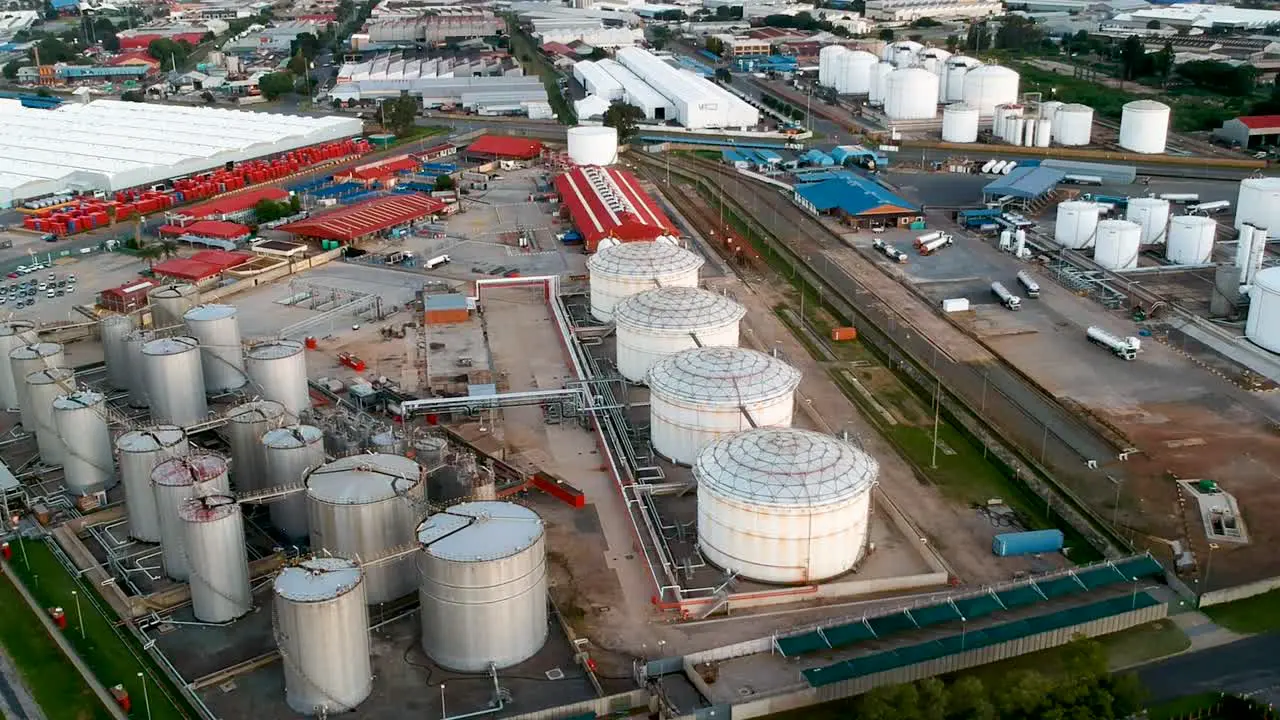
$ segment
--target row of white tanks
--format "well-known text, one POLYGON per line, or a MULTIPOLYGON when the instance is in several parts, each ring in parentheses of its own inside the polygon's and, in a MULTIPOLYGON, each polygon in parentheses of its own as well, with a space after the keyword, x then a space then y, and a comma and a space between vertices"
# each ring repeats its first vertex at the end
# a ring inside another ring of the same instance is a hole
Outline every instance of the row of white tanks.
POLYGON ((1139 248, 1145 245, 1164 245, 1166 257, 1171 263, 1191 265, 1204 264, 1210 262, 1218 225, 1211 217, 1196 215, 1171 216, 1171 206, 1168 200, 1151 197, 1130 198, 1123 218, 1103 219, 1108 209, 1104 204, 1083 200, 1069 200, 1058 204, 1055 225, 1055 242, 1065 248, 1079 250, 1093 248, 1095 262, 1106 268, 1120 270, 1136 268, 1139 248))

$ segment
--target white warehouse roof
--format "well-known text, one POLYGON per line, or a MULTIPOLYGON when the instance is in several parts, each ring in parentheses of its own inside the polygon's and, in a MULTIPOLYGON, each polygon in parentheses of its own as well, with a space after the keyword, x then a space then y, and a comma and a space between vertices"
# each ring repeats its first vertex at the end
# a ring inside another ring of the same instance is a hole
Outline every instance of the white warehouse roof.
POLYGON ((217 168, 229 161, 238 162, 361 134, 362 126, 360 119, 335 117, 308 117, 201 107, 172 106, 104 100, 69 105, 53 110, 23 108, 17 100, 0 100, 0 208, 12 205, 15 201, 71 189, 119 190, 217 168))
POLYGON ((665 120, 674 118, 675 110, 669 100, 630 70, 613 60, 606 59, 595 63, 623 87, 625 101, 642 109, 645 113, 647 119, 665 120))
POLYGON ((676 69, 646 50, 635 48, 622 48, 617 53, 617 60, 674 104, 679 124, 691 129, 710 128, 750 127, 759 124, 759 110, 712 82, 696 74, 676 69))

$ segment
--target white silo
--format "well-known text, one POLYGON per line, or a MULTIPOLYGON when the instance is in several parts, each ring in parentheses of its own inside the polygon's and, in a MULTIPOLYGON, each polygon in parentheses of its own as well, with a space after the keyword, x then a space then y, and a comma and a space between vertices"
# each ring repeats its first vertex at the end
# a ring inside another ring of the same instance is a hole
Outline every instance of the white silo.
POLYGON ((590 300, 592 317, 603 322, 611 321, 614 306, 624 298, 642 291, 659 287, 677 286, 697 287, 699 272, 705 261, 700 255, 670 243, 658 242, 634 242, 620 244, 601 250, 587 259, 587 266, 590 277, 590 300))
POLYGON ((117 484, 111 438, 106 415, 105 398, 101 393, 85 390, 59 396, 52 403, 55 428, 66 443, 67 450, 63 461, 64 477, 68 493, 79 496, 88 495, 112 488, 117 484))
POLYGON ((981 61, 967 56, 953 56, 946 61, 942 77, 942 92, 945 103, 962 102, 964 98, 964 77, 971 70, 982 65, 981 61))
POLYGON ((876 56, 868 52, 860 50, 853 50, 844 54, 839 60, 842 71, 840 92, 844 94, 865 95, 870 93, 872 73, 878 62, 876 56))
POLYGON ((943 107, 942 136, 943 142, 966 143, 972 143, 977 141, 979 130, 979 114, 977 109, 962 103, 954 103, 943 107))
POLYGON ((895 68, 891 62, 881 62, 870 68, 870 78, 868 103, 874 106, 884 105, 887 95, 888 89, 888 78, 895 68))
POLYGON ((819 52, 819 75, 818 80, 819 84, 828 87, 836 88, 836 63, 839 56, 846 52, 844 47, 837 45, 828 45, 822 47, 819 52))
POLYGON ((10 370, 14 379, 16 398, 24 431, 34 433, 36 426, 35 417, 31 410, 26 379, 28 375, 38 370, 65 366, 64 347, 59 343, 35 342, 30 344, 14 347, 9 353, 10 370))
POLYGON ((18 387, 14 374, 13 365, 9 359, 11 352, 17 348, 38 343, 34 323, 22 320, 0 321, 0 409, 16 409, 20 407, 18 387))
POLYGON ((359 565, 347 559, 331 557, 316 557, 299 561, 282 569, 274 581, 274 631, 284 670, 287 705, 301 715, 330 715, 352 710, 371 695, 372 675, 365 576, 359 565))
POLYGON ((1165 152, 1171 110, 1168 105, 1155 101, 1145 99, 1130 102, 1123 105, 1118 144, 1121 148, 1142 154, 1157 154, 1165 152))
POLYGON ((231 468, 236 491, 240 493, 251 492, 265 488, 265 450, 262 444, 263 434, 290 421, 281 403, 267 400, 243 403, 228 410, 225 416, 227 420, 227 432, 232 461, 231 468))
POLYGON ((1053 100, 1045 101, 1039 103, 1037 109, 1037 116, 1042 119, 1046 119, 1051 121, 1056 120, 1056 116, 1059 109, 1066 104, 1062 102, 1053 100))
POLYGON ((699 550, 710 563, 756 581, 787 584, 816 582, 838 576, 854 568, 868 549, 872 489, 878 480, 878 463, 870 455, 848 443, 822 433, 793 428, 759 428, 733 434, 708 444, 699 454, 692 470, 697 483, 697 529, 699 550))
POLYGON ((657 360, 649 371, 650 403, 650 441, 656 453, 678 464, 691 465, 701 447, 721 436, 754 427, 786 427, 791 425, 795 393, 801 378, 800 372, 783 361, 761 352, 743 348, 716 347, 688 350, 657 360))
POLYGON ((1094 262, 1105 268, 1113 270, 1123 270, 1137 267, 1142 228, 1138 224, 1125 220, 1111 219, 1098 222, 1093 258, 1094 262))
POLYGON ((248 382, 244 367, 243 351, 236 307, 229 305, 208 304, 194 307, 186 312, 183 318, 188 334, 200 343, 201 363, 206 393, 217 394, 238 389, 248 382))
POLYGON ((1034 139, 1034 146, 1044 148, 1050 147, 1052 135, 1052 126, 1053 120, 1042 118, 1036 121, 1036 129, 1034 139))
POLYGON ((192 498, 228 494, 229 486, 226 460, 220 456, 206 452, 195 452, 163 461, 156 465, 151 475, 160 529, 161 558, 166 574, 175 581, 186 582, 191 574, 185 547, 185 530, 178 511, 192 498))
POLYGON ((416 530, 422 552, 418 555, 420 614, 422 625, 422 646, 426 655, 443 668, 461 672, 484 672, 493 665, 499 669, 514 666, 536 655, 548 637, 546 555, 543 522, 532 510, 514 503, 483 501, 458 504, 425 519, 416 530))
POLYGON ((913 120, 934 119, 937 114, 937 99, 938 76, 922 68, 916 67, 905 67, 894 71, 888 76, 885 104, 885 115, 892 120, 913 120))
POLYGON ((136 331, 126 336, 124 340, 124 352, 128 366, 128 388, 129 392, 128 403, 130 407, 139 408, 146 408, 149 404, 146 388, 145 358, 141 350, 145 344, 154 338, 154 334, 146 331, 136 331))
POLYGON ((130 537, 146 542, 155 543, 161 540, 160 522, 152 480, 152 472, 158 464, 172 458, 186 456, 191 450, 185 431, 181 427, 170 425, 160 425, 124 433, 117 439, 116 444, 120 474, 124 487, 130 537))
POLYGON ((631 382, 643 383, 652 364, 662 357, 696 347, 737 346, 739 339, 739 323, 746 313, 745 307, 729 297, 703 289, 683 287, 665 287, 632 295, 614 306, 614 319, 616 326, 616 363, 618 371, 631 382))
MULTIPOLYGON (((324 432, 315 426, 294 424, 269 430, 260 438, 265 451, 264 473, 265 477, 265 488, 283 488, 302 485, 307 472, 325 463, 324 432)), ((302 491, 268 503, 268 508, 272 524, 290 538, 306 538, 309 534, 306 493, 302 491)))
POLYGON ((1196 265, 1210 263, 1217 232, 1217 222, 1210 217, 1202 216, 1175 216, 1170 220, 1166 250, 1166 257, 1171 263, 1185 265, 1196 265))
POLYGON ((1152 197, 1137 197, 1129 200, 1126 210, 1125 219, 1140 225, 1142 229, 1141 244, 1160 244, 1165 242, 1170 215, 1170 204, 1168 200, 1152 197))
POLYGON ((1013 142, 1012 120, 1023 116, 1024 106, 1016 104, 1001 104, 994 108, 992 114, 992 133, 994 137, 1009 142, 1013 142))
POLYGON ((1067 200, 1057 206, 1054 238, 1056 243, 1065 248, 1072 249, 1086 248, 1093 244, 1101 213, 1101 206, 1094 202, 1075 200, 1067 200))
POLYGON ((305 350, 302 343, 288 340, 276 340, 256 344, 249 348, 245 357, 247 371, 253 391, 265 399, 280 403, 290 415, 297 416, 312 406, 307 373, 305 350))
POLYGON ((243 519, 240 506, 233 497, 224 494, 189 499, 179 510, 178 515, 183 524, 185 552, 187 556, 192 610, 197 620, 212 623, 226 623, 241 617, 253 609, 243 519))
POLYGON ((135 318, 130 315, 110 315, 99 321, 99 331, 104 353, 108 385, 116 389, 130 389, 131 371, 129 365, 129 357, 125 342, 125 338, 136 330, 135 318))
POLYGON ((146 390, 153 420, 158 423, 174 424, 186 427, 208 420, 208 409, 203 382, 202 361, 198 341, 189 336, 151 339, 142 346, 146 390))
POLYGON ((1085 146, 1090 144, 1094 112, 1092 108, 1085 105, 1072 103, 1060 106, 1055 115, 1055 121, 1053 129, 1053 139, 1063 146, 1085 146))
POLYGON ((1007 126, 1006 137, 1007 141, 1014 145, 1022 145, 1027 120, 1021 117, 1011 117, 1007 119, 1007 126))
POLYGON ((182 323, 182 319, 186 312, 199 303, 199 290, 195 285, 182 283, 160 285, 148 292, 148 300, 152 313, 152 329, 177 326, 182 323))
POLYGON ((1028 118, 1025 121, 1025 131, 1023 137, 1022 145, 1030 147, 1035 145, 1035 140, 1039 123, 1038 119, 1028 118))
POLYGON ((919 42, 909 40, 892 43, 883 50, 881 59, 893 63, 896 67, 903 68, 915 65, 924 46, 919 42))
MULTIPOLYGON (((311 546, 314 551, 369 561, 413 542, 418 507, 425 502, 425 487, 420 466, 410 458, 378 454, 365 454, 341 458, 308 472, 306 479, 311 546)), ((413 557, 406 557, 367 569, 367 599, 370 604, 389 602, 412 592, 415 588, 413 557)))
POLYGON ((577 165, 606 166, 614 164, 617 160, 619 142, 616 128, 605 126, 577 126, 567 130, 567 152, 570 160, 577 165))
POLYGON ((64 463, 67 452, 66 441, 58 431, 54 418, 53 404, 56 398, 75 391, 74 371, 69 368, 50 368, 29 373, 26 377, 27 397, 32 412, 35 434, 41 460, 45 465, 56 466, 64 463))
POLYGON ((1280 238, 1280 177, 1253 177, 1242 180, 1239 185, 1234 227, 1238 229, 1245 223, 1261 228, 1267 229, 1269 238, 1280 238))
POLYGON ((1250 301, 1245 332, 1245 337, 1255 344, 1274 353, 1280 353, 1280 267, 1270 267, 1257 272, 1250 289, 1250 301))
POLYGON ((1018 98, 1020 76, 1016 71, 999 65, 986 65, 969 70, 964 75, 963 99, 965 103, 977 108, 982 115, 991 115, 997 105, 1015 103, 1018 98))

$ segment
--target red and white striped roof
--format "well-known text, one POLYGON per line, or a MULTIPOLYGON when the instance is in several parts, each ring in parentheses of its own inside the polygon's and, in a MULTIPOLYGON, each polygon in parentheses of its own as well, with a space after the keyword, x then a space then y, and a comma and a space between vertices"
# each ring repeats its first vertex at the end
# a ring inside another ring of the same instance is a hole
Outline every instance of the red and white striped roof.
POLYGON ((592 166, 578 166, 555 178, 555 184, 575 226, 583 236, 588 252, 593 252, 602 239, 611 238, 624 242, 651 241, 663 236, 676 236, 679 232, 662 210, 640 186, 635 176, 625 170, 592 166))

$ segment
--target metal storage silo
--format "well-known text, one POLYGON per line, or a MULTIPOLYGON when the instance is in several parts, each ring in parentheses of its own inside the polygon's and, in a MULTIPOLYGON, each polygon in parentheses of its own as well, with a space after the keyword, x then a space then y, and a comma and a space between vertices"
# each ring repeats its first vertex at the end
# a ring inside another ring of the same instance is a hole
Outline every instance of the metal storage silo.
POLYGON ((517 665, 538 653, 548 637, 546 561, 543 522, 532 510, 512 503, 484 501, 458 504, 427 518, 416 528, 417 539, 422 548, 417 560, 421 581, 419 591, 423 652, 440 666, 458 672, 484 672, 492 665, 500 669, 517 665))
POLYGON ((1094 241, 1101 213, 1101 205, 1092 202, 1076 200, 1067 200, 1057 206, 1054 240, 1061 246, 1070 249, 1078 249, 1089 247, 1094 241))
MULTIPOLYGON (((302 485, 307 472, 322 465, 325 460, 323 431, 313 426, 296 424, 270 430, 262 435, 261 442, 265 451, 265 481, 264 488, 282 488, 302 485)), ((299 492, 269 503, 268 507, 272 524, 290 538, 306 538, 309 534, 309 529, 306 492, 299 492)))
POLYGON ((840 93, 866 96, 870 91, 872 74, 878 62, 876 56, 868 52, 860 50, 854 50, 846 53, 840 58, 842 73, 840 93))
POLYGON ((894 43, 885 49, 881 59, 894 63, 895 67, 902 68, 910 67, 916 64, 920 52, 924 49, 923 45, 915 41, 908 40, 894 43))
POLYGON ((99 321, 99 332, 104 351, 107 381, 113 389, 129 389, 131 377, 128 352, 125 343, 125 338, 136 330, 135 318, 130 315, 110 315, 99 321))
POLYGON ((840 45, 826 45, 819 50, 819 74, 818 81, 820 85, 838 89, 836 82, 836 75, 835 71, 837 58, 847 51, 840 45))
POLYGON ((964 75, 963 99, 965 103, 977 108, 982 115, 992 114, 996 105, 1014 103, 1018 100, 1020 76, 1017 72, 1009 68, 997 65, 984 65, 967 71, 964 75))
POLYGON ((175 326, 180 324, 185 313, 199 303, 199 289, 193 284, 168 284, 154 288, 148 292, 148 299, 152 314, 152 329, 175 326))
POLYGON ((891 62, 883 61, 870 68, 870 78, 868 103, 874 106, 884 105, 888 91, 888 76, 896 69, 891 62))
POLYGON ((1055 115, 1055 122, 1053 128, 1053 139, 1063 146, 1084 146, 1090 144, 1094 110, 1088 106, 1074 103, 1060 106, 1055 115))
POLYGON ((327 715, 350 711, 368 698, 372 689, 367 588, 363 571, 356 563, 343 558, 314 557, 283 568, 274 580, 274 631, 284 670, 287 705, 302 715, 327 715))
POLYGON ((231 470, 237 492, 244 493, 266 488, 265 450, 262 444, 263 434, 290 421, 282 404, 271 401, 254 401, 235 406, 226 412, 227 430, 232 459, 231 470))
POLYGON ((746 312, 745 307, 729 297, 698 288, 666 287, 642 292, 623 300, 614 307, 614 319, 616 326, 616 362, 619 372, 631 382, 643 383, 650 367, 657 359, 684 350, 699 347, 726 346, 737 347, 739 339, 739 325, 746 312))
POLYGON ((892 72, 888 77, 885 104, 885 115, 892 120, 912 120, 935 119, 937 112, 938 76, 922 68, 916 67, 903 67, 892 72))
POLYGON ((124 352, 127 364, 129 398, 128 403, 130 407, 139 408, 148 407, 149 403, 146 387, 145 362, 141 347, 154 338, 154 334, 146 331, 137 331, 126 336, 124 340, 124 352))
POLYGON ((368 442, 368 448, 371 452, 395 455, 405 455, 407 447, 403 435, 392 430, 388 430, 372 435, 368 442))
POLYGON ((1254 177, 1242 180, 1239 185, 1234 227, 1238 229, 1247 223, 1255 227, 1268 229, 1268 238, 1280 238, 1280 177, 1254 177))
POLYGON ((1210 263, 1217 232, 1217 222, 1208 216, 1175 216, 1170 221, 1166 251, 1166 258, 1173 264, 1193 265, 1210 263))
POLYGON ((1122 270, 1137 267, 1142 228, 1135 223, 1125 220, 1112 219, 1098 222, 1093 258, 1094 262, 1103 267, 1114 270, 1122 270))
POLYGON ((795 428, 759 428, 731 435, 710 443, 699 454, 692 470, 697 481, 698 548, 708 562, 754 580, 772 583, 808 583, 832 578, 851 570, 863 557, 869 541, 871 492, 878 479, 878 463, 871 456, 848 443, 821 433, 795 428))
POLYGON ((185 530, 178 512, 191 498, 225 494, 229 493, 229 486, 226 460, 220 456, 205 452, 196 452, 166 460, 156 465, 151 475, 159 521, 162 561, 167 575, 174 580, 184 582, 188 580, 190 571, 185 548, 185 530))
POLYGON ((9 352, 10 369, 15 383, 15 393, 22 424, 25 431, 34 433, 36 425, 35 416, 31 413, 26 377, 37 370, 65 366, 65 360, 63 345, 55 343, 36 342, 26 345, 15 347, 9 352))
MULTIPOLYGON (((0 409, 16 409, 20 408, 18 385, 14 374, 13 363, 8 359, 12 351, 17 348, 38 343, 34 324, 28 321, 16 320, 0 321, 0 359, 4 359, 0 364, 0 409)), ((25 376, 21 376, 17 380, 23 380, 25 376)))
POLYGON ((52 403, 55 429, 67 442, 63 465, 65 482, 69 493, 82 496, 112 488, 117 484, 111 438, 106 413, 105 398, 101 393, 85 390, 57 397, 52 403))
POLYGON ((1037 120, 1034 141, 1034 146, 1044 148, 1050 147, 1052 135, 1052 120, 1043 118, 1037 120))
POLYGON ((183 317, 189 335, 197 340, 200 347, 202 368, 206 393, 213 394, 235 390, 246 384, 247 380, 244 367, 243 351, 237 317, 237 310, 233 305, 199 305, 187 311, 183 317))
POLYGON ((577 126, 567 130, 567 152, 570 160, 577 165, 606 166, 616 163, 618 154, 618 137, 616 128, 604 126, 577 126))
POLYGON ((1245 337, 1258 346, 1274 353, 1280 353, 1280 267, 1264 268, 1256 274, 1250 289, 1250 302, 1245 331, 1245 337))
POLYGON ((963 103, 953 103, 943 108, 942 135, 943 142, 966 143, 972 143, 977 141, 979 130, 979 113, 977 109, 963 103))
POLYGON ((206 421, 208 417, 208 408, 205 395, 200 349, 197 341, 191 337, 154 338, 142 346, 145 382, 153 420, 158 423, 170 423, 186 427, 206 421))
POLYGON ((56 398, 75 391, 74 371, 69 368, 49 368, 30 373, 26 376, 27 398, 33 418, 34 430, 41 460, 46 465, 55 466, 63 464, 66 457, 67 449, 63 436, 59 434, 54 418, 53 403, 56 398))
POLYGON ((705 262, 700 255, 670 243, 650 242, 622 243, 599 251, 586 260, 590 278, 590 300, 592 316, 603 323, 612 320, 613 307, 625 297, 653 288, 673 286, 697 287, 699 271, 705 262))
POLYGON ((189 569, 189 581, 193 613, 199 621, 214 623, 231 622, 253 609, 243 519, 240 507, 234 497, 222 494, 189 499, 177 512, 183 526, 183 541, 189 569))
POLYGON ((1155 101, 1146 99, 1129 102, 1123 106, 1118 143, 1120 147, 1134 152, 1148 154, 1157 154, 1165 152, 1171 110, 1168 105, 1155 101))
POLYGON ((1056 116, 1059 109, 1065 105, 1065 103, 1058 101, 1051 100, 1040 102, 1037 107, 1037 117, 1052 121, 1056 120, 1056 116))
MULTIPOLYGON (((371 561, 388 552, 413 542, 417 510, 415 506, 425 502, 425 489, 420 465, 408 458, 381 454, 364 454, 341 458, 311 471, 306 476, 308 516, 312 549, 317 552, 326 551, 340 556, 371 561)), ((369 604, 388 602, 412 592, 415 587, 412 555, 369 568, 367 575, 369 604)))
POLYGON ((942 89, 943 101, 951 103, 964 101, 964 77, 971 70, 982 65, 981 61, 967 56, 953 56, 946 61, 942 77, 942 89))
POLYGON ((253 390, 265 399, 280 403, 288 413, 296 417, 311 406, 304 346, 298 342, 287 340, 276 340, 253 345, 246 354, 246 367, 253 390))
POLYGON ((799 371, 781 360, 760 352, 743 348, 712 347, 689 350, 665 357, 654 363, 649 372, 650 402, 650 440, 655 451, 675 463, 690 465, 702 447, 721 436, 754 427, 791 426, 794 395, 802 376, 799 371))
POLYGON ((152 473, 157 465, 172 458, 186 456, 191 450, 184 429, 173 425, 158 425, 138 430, 130 431, 120 436, 116 442, 120 473, 124 486, 130 536, 141 541, 155 543, 161 540, 160 522, 152 480, 152 473))
POLYGON ((1170 204, 1168 200, 1152 197, 1130 198, 1127 206, 1125 219, 1137 224, 1142 227, 1141 238, 1141 244, 1158 244, 1165 243, 1170 214, 1170 204))

